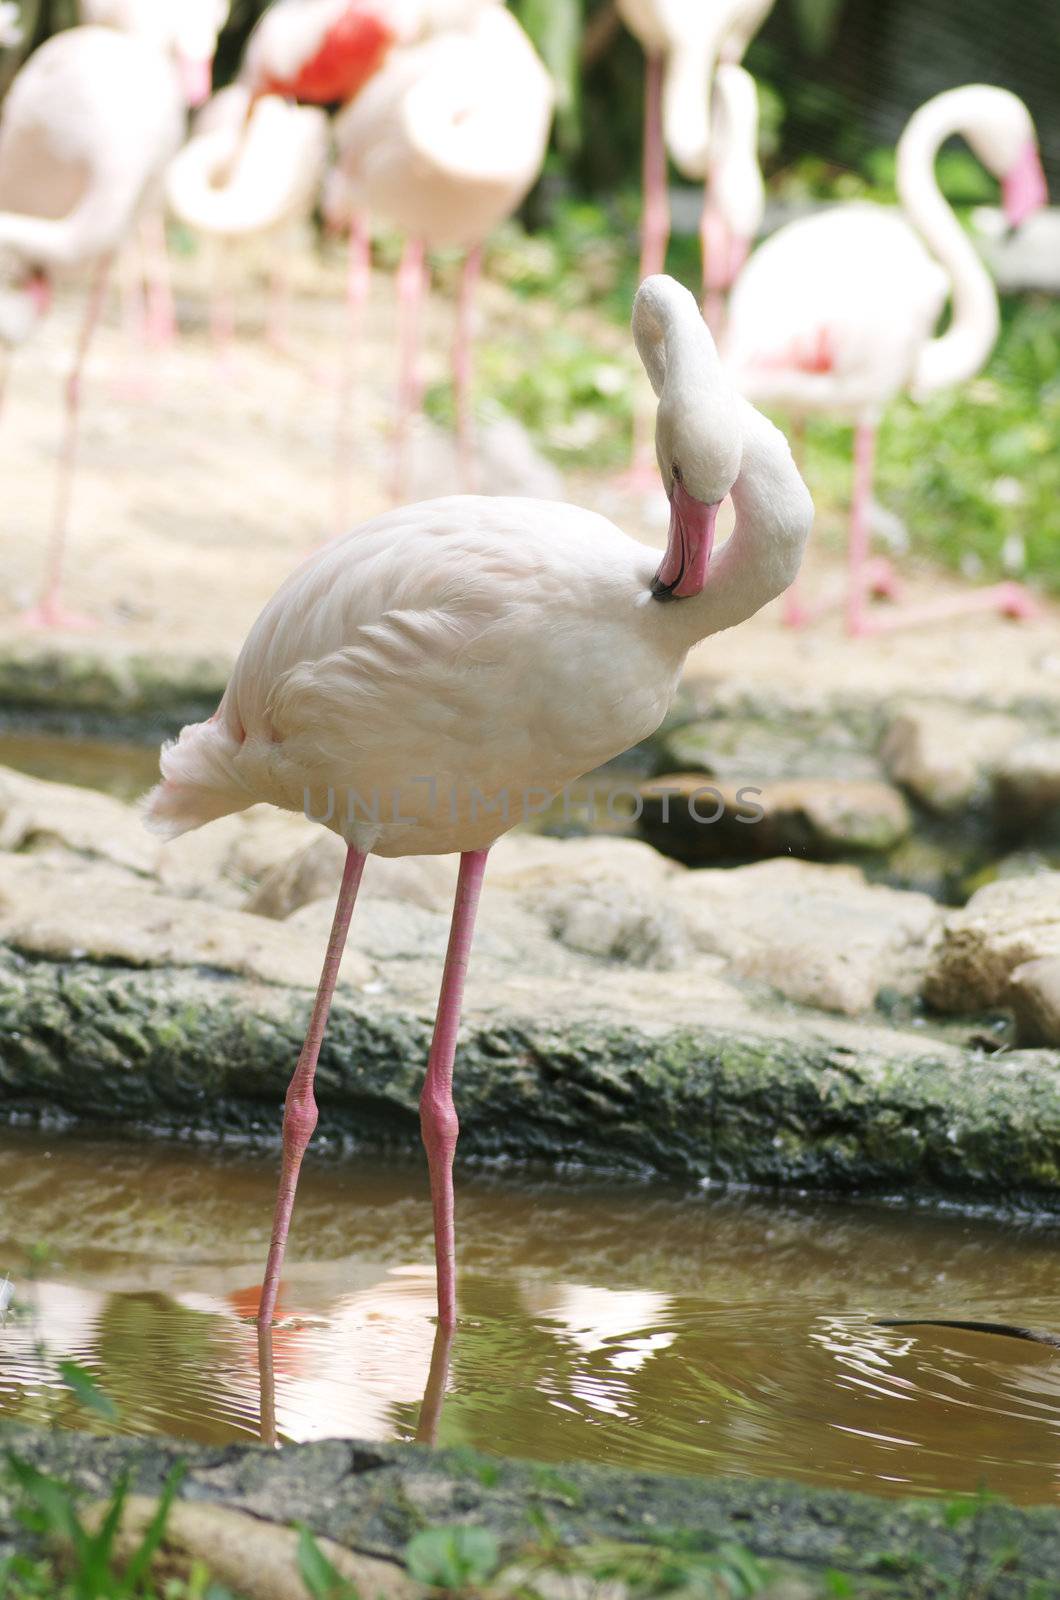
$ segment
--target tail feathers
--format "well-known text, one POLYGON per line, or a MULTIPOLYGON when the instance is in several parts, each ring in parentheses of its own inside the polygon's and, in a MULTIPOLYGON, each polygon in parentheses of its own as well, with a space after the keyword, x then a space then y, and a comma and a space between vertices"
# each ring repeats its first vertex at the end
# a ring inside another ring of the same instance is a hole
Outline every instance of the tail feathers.
POLYGON ((212 721, 184 727, 178 739, 163 746, 160 761, 163 781, 148 794, 144 802, 143 821, 149 831, 165 838, 174 838, 220 817, 246 809, 254 803, 254 797, 239 780, 234 764, 243 744, 225 732, 217 718, 212 721))

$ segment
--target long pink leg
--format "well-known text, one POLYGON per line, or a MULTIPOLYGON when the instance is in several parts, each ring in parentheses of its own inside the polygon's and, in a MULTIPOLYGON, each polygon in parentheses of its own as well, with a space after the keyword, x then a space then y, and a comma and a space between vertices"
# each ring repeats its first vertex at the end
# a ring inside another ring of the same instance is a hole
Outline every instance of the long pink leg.
POLYGON ((715 338, 720 338, 725 314, 725 288, 728 281, 728 268, 732 247, 728 228, 711 206, 709 179, 704 195, 704 204, 700 225, 700 234, 702 265, 702 306, 704 317, 715 338))
POLYGON ((453 1189, 453 1164, 459 1129, 452 1093, 453 1067, 462 1001, 476 915, 487 859, 486 850, 462 854, 451 929, 427 1071, 420 1102, 421 1131, 428 1158, 434 1223, 440 1328, 451 1330, 456 1323, 454 1194, 453 1189))
POLYGON ((47 558, 44 588, 39 605, 23 616, 27 626, 81 628, 95 626, 92 620, 62 609, 59 598, 69 523, 78 445, 82 378, 87 354, 105 302, 109 271, 114 257, 107 255, 99 261, 94 274, 65 392, 65 426, 57 476, 52 528, 47 558))
POLYGON ((275 1447, 277 1440, 276 1427, 274 1359, 271 1326, 258 1325, 259 1383, 259 1427, 261 1442, 268 1447, 275 1447))
POLYGON ((258 1328, 270 1328, 275 1310, 285 1250, 301 1162, 317 1122, 318 1112, 313 1090, 315 1070, 337 980, 341 957, 367 855, 349 846, 326 955, 306 1038, 286 1095, 283 1125, 283 1156, 269 1252, 258 1315, 258 1328))
POLYGON ((172 282, 172 274, 163 212, 159 209, 152 209, 145 215, 141 224, 141 236, 144 253, 147 300, 147 339, 154 348, 165 348, 175 341, 177 334, 176 310, 172 282))
POLYGON ((447 1383, 453 1338, 453 1329, 443 1325, 440 1320, 436 1330, 427 1382, 420 1410, 415 1437, 416 1442, 436 1446, 447 1383))
MULTIPOLYGON (((646 65, 642 179, 643 199, 640 269, 640 280, 664 271, 670 230, 667 160, 663 127, 663 91, 665 64, 662 55, 648 55, 646 65)), ((633 458, 629 481, 633 490, 644 490, 658 483, 651 424, 645 414, 637 412, 634 417, 633 458)))
POLYGON ((291 351, 290 336, 290 321, 292 290, 292 261, 294 242, 290 235, 274 240, 268 286, 265 335, 268 346, 277 354, 289 355, 291 351))
POLYGON ((484 249, 479 245, 469 251, 463 269, 458 299, 456 329, 453 360, 458 462, 461 488, 466 492, 472 492, 475 486, 473 379, 474 298, 481 276, 484 249))
POLYGON ((337 413, 335 487, 336 535, 348 530, 352 512, 351 476, 353 396, 359 369, 364 310, 368 300, 371 284, 370 236, 366 217, 355 215, 350 221, 346 283, 347 328, 340 375, 337 413))
POLYGON ((870 514, 874 470, 876 435, 876 424, 861 422, 856 427, 854 445, 854 476, 848 550, 847 632, 856 637, 866 632, 866 605, 870 584, 869 562, 870 514))
POLYGON ((407 462, 407 453, 412 420, 419 412, 422 396, 422 387, 419 362, 422 307, 425 287, 426 247, 424 238, 412 238, 406 242, 397 278, 400 329, 399 334, 400 351, 398 417, 396 426, 392 493, 396 503, 403 499, 407 462))

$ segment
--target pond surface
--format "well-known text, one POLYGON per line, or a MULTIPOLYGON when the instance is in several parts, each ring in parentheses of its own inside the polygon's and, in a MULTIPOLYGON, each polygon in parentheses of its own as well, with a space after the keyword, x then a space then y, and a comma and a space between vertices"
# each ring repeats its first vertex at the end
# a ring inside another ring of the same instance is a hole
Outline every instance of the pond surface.
MULTIPOLYGON (((437 1423, 437 1441, 551 1462, 574 1458, 683 1473, 774 1475, 886 1493, 992 1491, 1024 1503, 1051 1502, 1060 1486, 1060 1350, 998 1336, 940 1328, 881 1328, 876 1317, 950 1317, 1060 1331, 1056 1230, 935 1213, 557 1180, 539 1183, 465 1171, 458 1178, 459 1325, 437 1423)), ((218 1442, 258 1437, 259 1387, 254 1319, 271 1217, 276 1158, 5 1131, 0 1137, 0 1275, 9 1270, 16 1292, 0 1334, 0 1414, 37 1421, 218 1442), (94 1417, 62 1383, 56 1364, 69 1357, 84 1365, 119 1410, 116 1425, 94 1417)), ((421 1413, 434 1342, 434 1289, 426 1175, 420 1166, 311 1154, 302 1178, 274 1343, 276 1423, 283 1441, 337 1435, 406 1440, 426 1429, 421 1413)))
POLYGON ((73 738, 36 732, 19 732, 8 729, 0 732, 0 765, 44 780, 99 790, 127 802, 135 800, 158 780, 158 744, 142 745, 73 738))

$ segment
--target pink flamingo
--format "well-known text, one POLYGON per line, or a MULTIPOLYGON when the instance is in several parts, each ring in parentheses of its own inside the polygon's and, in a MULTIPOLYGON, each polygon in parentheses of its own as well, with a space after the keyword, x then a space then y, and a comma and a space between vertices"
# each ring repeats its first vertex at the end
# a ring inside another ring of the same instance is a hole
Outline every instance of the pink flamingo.
MULTIPOLYGON (((233 245, 255 237, 268 239, 275 259, 292 248, 292 237, 313 209, 324 170, 328 145, 328 120, 321 108, 291 104, 274 95, 261 96, 253 103, 245 85, 233 84, 213 97, 196 123, 194 134, 170 164, 166 180, 167 199, 174 215, 189 228, 226 247, 220 260, 215 256, 213 273, 229 268, 233 245)), ((269 342, 277 349, 284 347, 288 273, 274 264, 267 327, 269 342)), ((212 297, 211 324, 221 360, 226 361, 235 322, 232 295, 216 289, 212 297)))
POLYGON ((45 585, 41 603, 25 619, 33 626, 83 625, 84 619, 62 610, 59 595, 77 447, 81 378, 86 354, 101 310, 109 263, 158 189, 162 175, 183 134, 183 110, 173 68, 155 48, 130 35, 95 27, 78 27, 57 34, 32 55, 13 81, 0 113, 0 253, 13 267, 13 275, 0 289, 0 340, 13 345, 25 340, 47 303, 51 276, 59 270, 91 265, 93 280, 66 390, 66 427, 60 462, 45 585))
MULTIPOLYGON (((981 369, 996 342, 1000 316, 993 282, 938 187, 933 168, 938 148, 954 133, 963 133, 983 164, 1002 181, 1006 216, 1014 227, 1044 203, 1045 187, 1033 124, 1023 102, 1002 88, 974 85, 943 92, 916 111, 897 147, 897 184, 903 211, 858 202, 841 205, 782 228, 755 252, 731 294, 725 354, 735 379, 749 398, 805 416, 823 412, 853 418, 855 425, 855 478, 850 521, 847 626, 856 635, 971 610, 994 610, 1024 618, 1032 609, 1030 598, 1012 582, 882 620, 867 612, 869 590, 894 586, 887 572, 869 560, 869 530, 876 432, 882 409, 903 389, 922 396, 968 379, 981 369), (948 297, 952 318, 941 336, 934 332, 948 297)), ((807 613, 793 594, 786 615, 791 624, 807 620, 807 613)))
POLYGON ((797 572, 814 510, 782 434, 732 390, 694 297, 669 278, 655 277, 640 287, 633 313, 633 336, 658 398, 657 459, 672 513, 663 559, 596 514, 553 502, 460 496, 397 509, 322 547, 289 578, 253 625, 215 717, 186 729, 161 755, 163 780, 147 800, 147 826, 171 837, 260 801, 311 814, 345 839, 347 855, 329 944, 305 1042, 286 1097, 281 1178, 259 1315, 262 1335, 271 1328, 300 1165, 318 1117, 312 1084, 351 914, 368 857, 458 852, 461 857, 452 926, 420 1108, 433 1200, 440 1329, 452 1329, 456 1320, 453 1166, 458 1127, 451 1086, 461 1004, 488 850, 531 806, 656 729, 675 694, 686 653, 696 641, 742 621, 789 586, 797 572), (719 503, 732 494, 735 531, 716 557, 712 550, 719 503))
MULTIPOLYGON (((364 216, 376 214, 408 237, 398 277, 401 335, 399 418, 395 456, 395 499, 400 496, 410 424, 422 398, 418 366, 419 330, 428 247, 461 247, 466 253, 458 307, 453 362, 459 460, 465 485, 472 479, 472 309, 486 235, 520 204, 541 171, 554 109, 552 82, 522 28, 504 7, 487 3, 466 28, 445 30, 415 45, 397 49, 339 117, 335 128, 338 158, 325 195, 325 212, 331 224, 353 225, 354 248, 364 248, 364 216)), ((366 272, 356 282, 367 285, 366 272)))

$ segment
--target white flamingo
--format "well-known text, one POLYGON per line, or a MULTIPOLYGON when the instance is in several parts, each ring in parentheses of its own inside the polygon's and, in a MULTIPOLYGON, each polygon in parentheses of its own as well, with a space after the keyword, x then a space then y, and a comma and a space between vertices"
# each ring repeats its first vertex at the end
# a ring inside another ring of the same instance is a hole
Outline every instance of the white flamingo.
MULTIPOLYGON (((338 157, 325 194, 325 210, 330 222, 351 225, 352 250, 365 250, 364 217, 376 215, 408 237, 397 279, 401 324, 399 415, 395 461, 395 498, 401 499, 409 425, 420 403, 419 324, 429 247, 459 247, 467 253, 458 303, 454 369, 458 447, 464 483, 472 476, 471 348, 473 295, 480 275, 483 241, 497 224, 515 211, 539 174, 545 156, 553 109, 552 81, 523 30, 502 5, 480 5, 470 26, 441 32, 413 46, 398 48, 340 116, 335 129, 338 157)), ((366 271, 350 281, 366 286, 366 271)))
POLYGON ((84 620, 62 610, 59 594, 76 452, 81 376, 87 350, 100 313, 110 261, 158 190, 165 168, 183 135, 183 110, 173 68, 153 46, 125 33, 85 26, 58 33, 29 58, 12 83, 0 113, 0 257, 5 275, 0 287, 0 343, 21 344, 46 306, 51 275, 63 269, 92 266, 94 277, 66 391, 66 429, 61 455, 45 587, 39 606, 25 619, 34 625, 75 625, 84 620))
MULTIPOLYGON (((868 547, 876 430, 882 410, 903 389, 922 396, 970 378, 985 364, 996 340, 1000 319, 994 284, 937 185, 933 165, 940 145, 955 132, 963 134, 983 164, 1002 181, 1006 214, 1013 227, 1044 203, 1045 189, 1033 123, 1023 103, 1007 90, 972 84, 936 95, 913 115, 897 146, 897 185, 903 211, 859 202, 845 204, 783 227, 755 252, 734 288, 729 307, 726 355, 736 382, 751 399, 802 415, 837 414, 855 421, 855 476, 849 540, 848 630, 857 635, 896 625, 901 615, 884 622, 868 615, 866 601, 873 579, 868 547), (953 310, 943 334, 934 332, 948 297, 953 310)), ((917 612, 914 621, 971 609, 997 609, 1015 616, 1027 616, 1030 600, 1015 584, 1003 584, 917 612)), ((801 608, 789 611, 790 621, 802 620, 801 608)))
POLYGON ((140 38, 173 57, 187 104, 194 107, 204 104, 210 94, 213 64, 219 34, 227 21, 230 8, 229 0, 80 0, 80 12, 84 23, 118 29, 140 38))
POLYGON ((670 279, 656 276, 642 285, 633 310, 633 337, 659 400, 656 428, 658 466, 672 506, 668 544, 662 559, 595 513, 547 501, 457 497, 394 510, 324 547, 298 569, 265 608, 245 643, 220 707, 210 721, 187 728, 162 754, 163 781, 149 797, 146 817, 154 831, 173 836, 260 801, 310 813, 342 836, 348 850, 332 932, 308 1033, 285 1100, 283 1167, 259 1319, 263 1333, 271 1326, 299 1168, 317 1118, 312 1082, 351 914, 367 856, 461 853, 452 929, 421 1105, 434 1208, 440 1327, 452 1328, 456 1314, 452 1169, 457 1136, 452 1076, 462 994, 488 849, 533 804, 648 735, 667 713, 691 645, 752 615, 794 581, 814 512, 783 435, 731 388, 695 299, 670 279), (735 530, 718 555, 711 553, 719 504, 732 494, 735 530))
MULTIPOLYGON (((278 349, 284 343, 287 276, 282 257, 292 249, 292 237, 311 212, 322 180, 328 147, 328 119, 318 107, 293 105, 272 94, 252 102, 249 89, 236 83, 216 94, 204 109, 193 134, 169 166, 166 179, 167 200, 174 215, 193 230, 227 246, 251 239, 266 239, 273 259, 268 328, 269 341, 278 349)), ((221 356, 225 356, 234 326, 231 292, 213 291, 211 323, 221 356)), ((231 268, 232 249, 226 248, 220 262, 215 254, 214 273, 231 268)))

